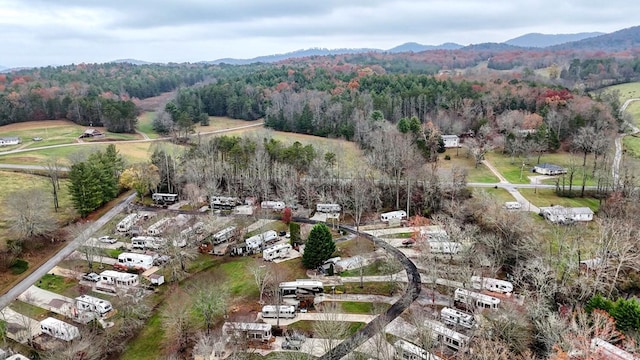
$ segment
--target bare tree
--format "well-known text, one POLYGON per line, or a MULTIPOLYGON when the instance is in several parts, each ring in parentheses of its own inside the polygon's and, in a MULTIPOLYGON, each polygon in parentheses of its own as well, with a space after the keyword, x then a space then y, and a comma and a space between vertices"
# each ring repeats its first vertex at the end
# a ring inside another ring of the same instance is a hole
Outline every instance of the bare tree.
POLYGON ((172 354, 180 352, 185 349, 190 338, 192 329, 191 306, 188 306, 191 300, 189 296, 176 287, 174 287, 173 296, 165 305, 160 315, 164 330, 164 343, 167 354, 172 354))
POLYGON ((52 187, 53 201, 54 205, 54 209, 57 213, 59 207, 58 194, 60 190, 59 175, 61 168, 59 160, 56 156, 51 156, 47 162, 45 167, 51 183, 52 187))
POLYGON ((228 292, 224 285, 214 282, 209 281, 196 284, 191 292, 193 295, 193 308, 204 324, 206 329, 206 334, 209 335, 217 317, 225 313, 228 297, 228 292))
POLYGON ((269 265, 263 264, 256 260, 249 265, 249 271, 253 276, 260 293, 259 303, 264 305, 263 296, 266 289, 271 283, 274 274, 274 270, 269 265))
POLYGON ((48 203, 46 191, 38 188, 31 188, 14 191, 6 196, 5 200, 5 204, 7 212, 7 221, 11 229, 22 239, 28 239, 33 237, 47 234, 54 230, 56 226, 56 222, 54 217, 48 206, 43 205, 48 203))
POLYGON ((91 331, 82 331, 80 337, 69 342, 63 347, 52 351, 45 352, 41 357, 41 359, 50 360, 74 360, 78 359, 87 360, 91 360, 104 359, 108 344, 104 343, 104 338, 101 332, 91 331))
POLYGON ((340 305, 334 302, 323 302, 319 321, 315 322, 313 326, 314 330, 314 336, 320 339, 321 344, 326 354, 332 357, 332 351, 339 342, 348 335, 349 328, 350 324, 342 319, 340 312, 340 305))

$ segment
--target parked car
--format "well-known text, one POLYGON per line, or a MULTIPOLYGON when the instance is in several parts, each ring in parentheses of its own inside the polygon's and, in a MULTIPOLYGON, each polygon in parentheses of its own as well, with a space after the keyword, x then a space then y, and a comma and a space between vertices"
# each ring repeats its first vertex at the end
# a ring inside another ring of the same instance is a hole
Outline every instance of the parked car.
POLYGON ((83 275, 82 278, 84 280, 90 281, 92 282, 96 282, 100 280, 100 276, 98 274, 91 272, 93 273, 88 273, 83 275))
POLYGON ((117 242, 117 239, 113 238, 109 236, 102 236, 98 238, 98 241, 105 243, 113 244, 117 242))
POLYGON ((34 141, 41 141, 44 139, 41 137, 35 137, 31 139, 34 141))
POLYGON ((280 237, 284 237, 286 235, 286 231, 280 231, 279 234, 280 237))

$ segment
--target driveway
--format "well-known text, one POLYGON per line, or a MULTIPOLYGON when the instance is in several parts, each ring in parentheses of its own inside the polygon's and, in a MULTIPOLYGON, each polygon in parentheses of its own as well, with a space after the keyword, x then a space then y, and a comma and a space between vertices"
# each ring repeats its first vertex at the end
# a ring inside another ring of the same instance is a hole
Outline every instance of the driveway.
POLYGON ((71 298, 42 289, 36 286, 31 286, 27 291, 21 294, 17 299, 24 302, 70 318, 73 316, 72 309, 75 301, 71 298))
POLYGON ((0 313, 0 318, 8 324, 7 337, 13 340, 23 344, 27 343, 27 341, 41 334, 40 326, 40 322, 17 312, 8 307, 1 310, 0 313))

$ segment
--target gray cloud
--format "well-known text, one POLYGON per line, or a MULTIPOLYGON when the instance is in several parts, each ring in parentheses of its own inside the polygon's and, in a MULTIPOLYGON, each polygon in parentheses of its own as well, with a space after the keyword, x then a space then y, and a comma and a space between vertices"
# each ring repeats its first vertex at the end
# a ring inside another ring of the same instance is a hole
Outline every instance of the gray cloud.
POLYGON ((388 48, 410 40, 433 45, 450 41, 464 44, 486 42, 500 42, 529 32, 564 33, 595 31, 609 32, 636 25, 636 15, 640 10, 640 3, 618 0, 611 0, 604 3, 587 0, 554 1, 548 0, 459 0, 454 2, 445 0, 327 0, 323 1, 257 0, 222 1, 218 0, 123 0, 101 1, 71 0, 0 0, 0 37, 4 50, 0 55, 0 65, 14 66, 106 61, 121 57, 133 57, 154 61, 196 61, 227 57, 251 57, 312 47, 369 47, 388 48))

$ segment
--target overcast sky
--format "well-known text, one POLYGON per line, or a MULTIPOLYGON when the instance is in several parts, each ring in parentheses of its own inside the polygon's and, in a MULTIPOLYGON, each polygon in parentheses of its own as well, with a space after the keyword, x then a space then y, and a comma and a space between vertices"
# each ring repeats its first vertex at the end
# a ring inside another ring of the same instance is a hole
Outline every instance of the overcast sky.
POLYGON ((548 33, 611 32, 640 24, 640 1, 620 0, 597 1, 592 0, 350 0, 38 0, 0 0, 0 65, 9 67, 57 65, 86 62, 105 62, 117 59, 130 58, 156 62, 194 62, 228 57, 248 58, 315 47, 328 48, 351 48, 362 47, 386 49, 411 41, 429 45, 453 42, 465 45, 486 42, 502 42, 530 32, 548 33))

